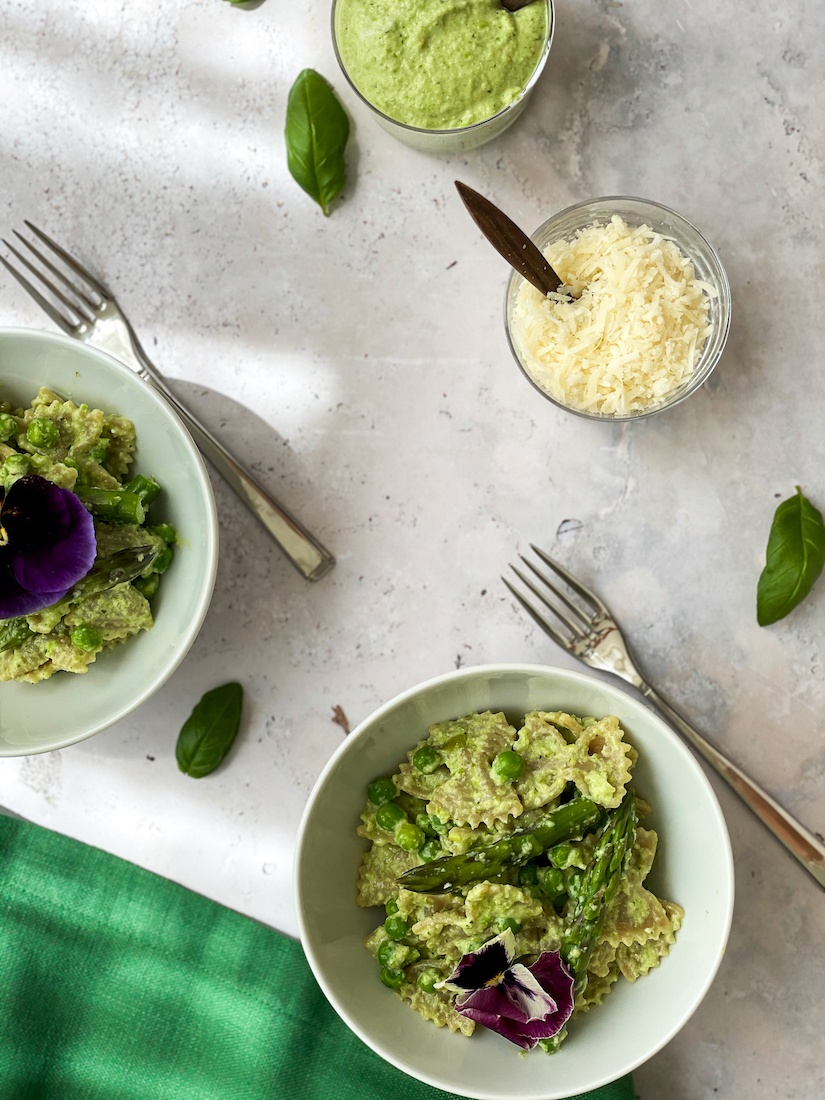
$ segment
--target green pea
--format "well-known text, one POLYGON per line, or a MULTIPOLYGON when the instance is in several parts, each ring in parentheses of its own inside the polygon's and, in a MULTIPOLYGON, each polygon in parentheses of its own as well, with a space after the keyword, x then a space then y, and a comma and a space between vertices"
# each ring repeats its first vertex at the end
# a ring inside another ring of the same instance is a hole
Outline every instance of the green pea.
POLYGON ((148 600, 154 597, 158 590, 160 581, 159 574, 153 573, 146 577, 139 577, 133 582, 133 586, 148 600))
POLYGON ((398 941, 403 939, 407 934, 409 930, 409 925, 407 920, 403 916, 395 915, 386 919, 383 928, 390 940, 398 941))
POLYGON ((405 975, 402 970, 397 970, 386 967, 382 967, 380 974, 380 979, 383 984, 389 988, 394 990, 399 988, 404 983, 405 975))
POLYGON ((423 845, 425 841, 425 836, 421 829, 416 825, 410 822, 404 822, 399 825, 395 831, 395 842, 398 846, 407 851, 418 851, 423 845))
POLYGON ((520 922, 511 917, 499 918, 496 923, 499 934, 507 930, 511 931, 514 934, 518 934, 521 930, 522 926, 520 922))
POLYGON ((548 897, 555 897, 566 892, 565 882, 565 878, 562 872, 554 867, 543 867, 538 869, 538 882, 541 893, 548 897))
POLYGON ((17 435, 18 429, 18 423, 17 418, 10 414, 3 412, 0 416, 0 441, 5 442, 17 435))
POLYGON ((413 765, 416 769, 424 774, 432 774, 442 763, 442 756, 438 751, 430 746, 425 745, 414 752, 412 760, 413 765))
POLYGON ((394 800, 397 793, 395 786, 391 779, 387 777, 381 777, 370 783, 367 789, 367 797, 372 804, 379 806, 394 800))
POLYGON ((517 780, 523 773, 525 768, 524 759, 516 752, 509 749, 498 754, 494 759, 492 765, 492 770, 495 776, 504 780, 517 780))
POLYGON ((415 823, 427 837, 432 837, 436 836, 436 832, 432 824, 431 815, 423 812, 416 815, 415 819, 415 823))
POLYGON ((438 858, 445 853, 437 840, 433 839, 425 842, 419 850, 420 857, 427 862, 438 858))
POLYGON ((393 916, 398 913, 399 909, 398 902, 394 896, 388 899, 385 905, 385 912, 387 916, 393 916))
POLYGON ((523 866, 519 869, 518 880, 520 885, 525 886, 534 886, 538 884, 538 872, 535 864, 529 863, 523 866))
POLYGON ((45 455, 36 453, 29 455, 30 466, 35 469, 41 469, 50 463, 49 458, 45 455))
POLYGON ((564 842, 550 849, 547 854, 549 860, 553 866, 562 870, 570 867, 576 857, 576 850, 570 843, 564 842))
POLYGON ((21 477, 28 473, 30 466, 30 460, 28 455, 17 453, 7 456, 3 464, 3 470, 4 474, 14 477, 21 477))
POLYGON ((40 417, 34 417, 27 428, 26 437, 32 445, 45 448, 54 446, 59 441, 59 432, 57 426, 51 419, 40 417))
POLYGON ((175 529, 172 525, 165 523, 161 523, 148 528, 149 532, 163 539, 163 541, 169 545, 174 544, 177 538, 177 534, 175 529))
POLYGON ((375 821, 378 826, 388 832, 393 832, 399 824, 405 820, 406 816, 400 806, 393 802, 387 802, 382 805, 379 805, 375 812, 375 821))
POLYGON ((167 545, 155 558, 152 564, 153 571, 157 574, 162 574, 167 570, 172 561, 173 555, 173 551, 172 547, 167 545))
POLYGON ((432 994, 436 992, 435 987, 435 983, 441 979, 441 975, 438 970, 432 969, 428 969, 423 971, 418 975, 417 982, 418 987, 424 992, 432 994))
POLYGON ((70 638, 73 645, 81 650, 94 651, 98 650, 102 647, 103 641, 102 635, 97 629, 88 624, 79 624, 71 633, 70 638))

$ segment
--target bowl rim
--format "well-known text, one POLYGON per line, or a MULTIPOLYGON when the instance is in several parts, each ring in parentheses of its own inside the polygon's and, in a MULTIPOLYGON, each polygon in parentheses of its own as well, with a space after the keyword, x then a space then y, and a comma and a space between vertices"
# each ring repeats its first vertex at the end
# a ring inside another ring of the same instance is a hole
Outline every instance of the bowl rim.
MULTIPOLYGON (((363 719, 336 749, 314 783, 302 815, 297 834, 293 871, 293 883, 301 945, 311 969, 328 1002, 352 1032, 378 1055, 407 1075, 441 1090, 456 1091, 455 1086, 411 1067, 380 1042, 370 1037, 332 991, 314 949, 304 912, 302 855, 309 824, 326 782, 343 756, 355 751, 358 742, 371 727, 398 706, 445 683, 511 673, 526 675, 558 676, 570 682, 588 686, 595 683, 608 694, 629 704, 653 722, 661 736, 669 740, 703 791, 725 846, 719 857, 723 912, 723 932, 704 981, 691 1002, 685 1006, 676 1023, 644 1054, 583 1085, 585 1091, 599 1088, 638 1068, 665 1046, 684 1026, 700 1005, 717 974, 728 942, 733 915, 735 884, 733 854, 727 825, 714 789, 696 757, 674 730, 648 705, 620 686, 593 674, 551 665, 511 662, 462 667, 431 678, 399 693, 363 719)), ((476 1100, 562 1100, 568 1093, 555 1093, 544 1084, 535 1094, 521 1090, 508 1096, 482 1089, 461 1093, 476 1100)))
POLYGON ((181 632, 174 656, 143 689, 115 712, 80 733, 67 738, 55 738, 37 747, 0 744, 0 759, 36 755, 69 747, 102 732, 137 709, 171 677, 188 653, 202 625, 212 598, 217 572, 219 536, 216 505, 210 479, 203 459, 183 421, 163 395, 133 370, 106 352, 66 335, 17 326, 2 326, 0 330, 0 342, 7 337, 30 339, 34 342, 57 345, 80 356, 97 360, 103 367, 143 388, 161 416, 165 416, 178 435, 188 453, 206 509, 206 558, 203 587, 194 614, 181 632))
MULTIPOLYGON (((504 299, 504 323, 506 339, 512 356, 523 376, 539 394, 561 410, 592 422, 619 423, 642 420, 676 407, 699 390, 707 381, 722 358, 730 332, 732 317, 732 298, 729 278, 717 250, 695 224, 678 211, 655 200, 636 195, 621 194, 600 196, 570 204, 543 221, 529 236, 533 243, 552 224, 579 210, 604 204, 636 203, 668 216, 698 238, 704 244, 715 267, 720 289, 720 297, 726 304, 722 317, 718 348, 712 363, 699 384, 694 384, 694 377, 689 378, 680 395, 672 400, 624 415, 607 415, 593 413, 564 404, 541 387, 531 376, 522 362, 511 331, 509 303, 512 289, 517 279, 524 281, 522 276, 512 268, 506 284, 504 299)), ((694 375, 699 373, 701 358, 694 369, 694 375)))
POLYGON ((370 101, 359 88, 349 72, 341 56, 338 44, 336 29, 336 13, 341 0, 332 0, 330 17, 331 37, 334 54, 340 70, 352 90, 369 109, 382 120, 412 134, 452 137, 470 134, 477 130, 505 117, 524 101, 534 88, 542 74, 549 56, 555 32, 555 0, 544 0, 547 10, 547 34, 534 70, 517 97, 494 114, 471 124, 450 129, 419 127, 399 120, 387 114, 370 101))

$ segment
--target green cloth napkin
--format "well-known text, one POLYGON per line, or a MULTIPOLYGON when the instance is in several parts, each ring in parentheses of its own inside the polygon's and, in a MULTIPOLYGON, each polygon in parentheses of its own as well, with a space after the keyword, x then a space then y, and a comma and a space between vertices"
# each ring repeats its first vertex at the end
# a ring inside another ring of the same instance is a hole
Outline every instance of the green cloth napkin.
MULTIPOLYGON (((384 1062, 350 1032, 327 1003, 308 968, 298 942, 125 861, 29 823, 0 816, 0 1098, 14 1100, 455 1100, 445 1093, 415 1081, 384 1062)), ((630 1077, 586 1095, 589 1100, 635 1100, 630 1077)))

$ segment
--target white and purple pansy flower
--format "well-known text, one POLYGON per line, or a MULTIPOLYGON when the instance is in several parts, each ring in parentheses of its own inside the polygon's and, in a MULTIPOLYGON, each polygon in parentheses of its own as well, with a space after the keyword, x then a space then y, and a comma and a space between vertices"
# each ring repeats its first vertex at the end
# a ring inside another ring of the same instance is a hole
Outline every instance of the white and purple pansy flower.
POLYGON ((0 619, 25 616, 50 606, 63 597, 92 567, 96 553, 96 541, 92 517, 75 494, 37 475, 26 475, 15 481, 7 491, 0 487, 0 619))
POLYGON ((553 1037, 562 1029, 572 1014, 574 1002, 574 980, 557 952, 543 952, 530 967, 515 961, 515 939, 512 931, 506 930, 500 935, 487 941, 478 951, 464 955, 453 972, 437 986, 456 992, 455 1008, 458 1012, 493 1031, 526 1050, 532 1049, 539 1040, 553 1037))

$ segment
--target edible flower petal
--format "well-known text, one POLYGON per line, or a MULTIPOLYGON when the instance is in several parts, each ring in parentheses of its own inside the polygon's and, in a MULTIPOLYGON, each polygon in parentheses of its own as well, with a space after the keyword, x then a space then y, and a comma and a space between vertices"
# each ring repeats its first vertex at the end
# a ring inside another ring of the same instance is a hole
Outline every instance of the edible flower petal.
POLYGON ((574 1002, 574 980, 557 952, 543 952, 531 967, 515 961, 515 939, 511 930, 507 931, 486 942, 479 950, 463 956, 453 973, 437 985, 457 992, 455 1007, 459 1013, 492 1030, 524 1049, 532 1049, 540 1039, 551 1038, 562 1029, 572 1014, 574 1002))
POLYGON ((451 975, 437 985, 457 992, 477 990, 498 983, 515 960, 515 939, 512 931, 508 928, 500 935, 485 942, 479 950, 464 955, 451 975))
POLYGON ((16 480, 7 492, 0 491, 0 619, 24 616, 46 608, 61 599, 91 568, 96 554, 96 542, 92 517, 76 495, 37 475, 27 475, 16 480))

